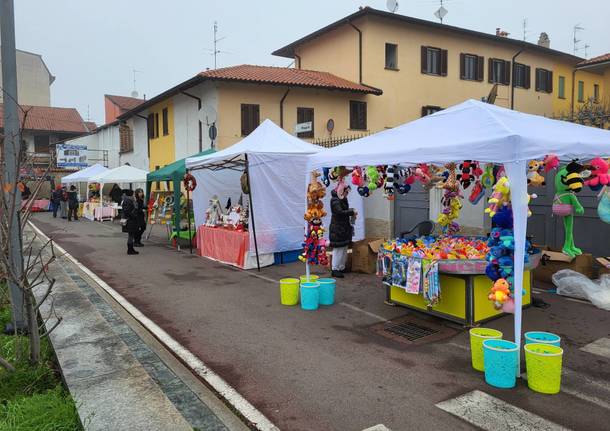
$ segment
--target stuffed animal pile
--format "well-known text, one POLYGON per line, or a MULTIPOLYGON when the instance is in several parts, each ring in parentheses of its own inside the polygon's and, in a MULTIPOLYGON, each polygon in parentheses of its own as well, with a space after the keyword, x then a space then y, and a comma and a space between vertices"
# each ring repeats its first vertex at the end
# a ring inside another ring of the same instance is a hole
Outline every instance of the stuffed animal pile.
MULTIPOLYGON (((328 260, 326 252, 327 242, 323 237, 324 233, 324 229, 322 225, 322 219, 326 214, 322 200, 326 194, 326 190, 324 186, 317 178, 321 175, 316 171, 312 171, 310 181, 307 191, 307 210, 303 218, 308 222, 305 237, 303 244, 303 252, 298 258, 303 262, 315 265, 328 265, 328 260)), ((339 179, 339 171, 333 170, 329 175, 339 179)))
POLYGON ((472 237, 446 236, 437 237, 431 236, 408 239, 395 239, 385 242, 382 247, 387 251, 393 251, 407 257, 415 257, 427 259, 442 260, 449 260, 453 259, 462 260, 466 259, 473 260, 482 260, 486 258, 488 251, 487 241, 483 238, 472 237))

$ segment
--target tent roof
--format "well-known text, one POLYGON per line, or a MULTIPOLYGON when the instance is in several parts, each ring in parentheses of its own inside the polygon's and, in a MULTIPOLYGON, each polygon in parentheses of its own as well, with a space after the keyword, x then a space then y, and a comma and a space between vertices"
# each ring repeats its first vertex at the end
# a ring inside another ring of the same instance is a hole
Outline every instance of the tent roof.
MULTIPOLYGON (((168 180, 177 179, 181 180, 184 176, 186 172, 186 163, 185 165, 186 158, 176 161, 161 168, 157 170, 150 172, 147 176, 147 181, 151 182, 156 181, 164 181, 168 180)), ((209 149, 198 153, 190 157, 198 157, 203 156, 214 153, 216 151, 213 149, 209 149)))
POLYGON ((515 111, 474 100, 468 100, 450 108, 394 128, 377 133, 318 153, 309 160, 311 168, 335 166, 374 165, 393 163, 444 162, 473 159, 486 162, 502 163, 543 158, 547 154, 555 154, 562 158, 584 158, 610 155, 610 131, 515 111))
POLYGON ((241 157, 245 154, 313 154, 324 150, 324 148, 304 141, 288 133, 270 120, 266 119, 249 135, 237 143, 228 148, 210 155, 187 158, 186 162, 186 166, 189 170, 216 162, 226 161, 241 157))
POLYGON ((109 170, 100 164, 95 164, 93 165, 75 172, 66 176, 62 177, 61 182, 64 183, 69 183, 86 182, 89 178, 100 174, 109 170))
POLYGON ((110 183, 142 183, 146 182, 147 171, 143 170, 127 165, 122 165, 122 166, 109 170, 93 177, 89 178, 89 182, 110 183))

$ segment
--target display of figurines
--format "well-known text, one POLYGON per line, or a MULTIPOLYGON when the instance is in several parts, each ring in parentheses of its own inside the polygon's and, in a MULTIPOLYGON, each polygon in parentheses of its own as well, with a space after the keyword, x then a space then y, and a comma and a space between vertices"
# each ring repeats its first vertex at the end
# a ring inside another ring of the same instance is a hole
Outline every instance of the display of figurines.
POLYGON ((204 225, 210 227, 216 227, 222 224, 222 217, 223 215, 220 202, 217 196, 215 194, 209 201, 209 205, 205 212, 206 216, 204 225))
POLYGON ((307 209, 304 218, 308 223, 306 230, 304 242, 302 244, 303 248, 303 252, 299 258, 302 262, 314 265, 328 265, 328 259, 326 253, 327 242, 323 237, 324 233, 324 229, 322 225, 322 219, 326 214, 323 205, 322 198, 326 195, 326 190, 323 184, 318 180, 320 173, 314 170, 311 174, 310 182, 307 189, 307 209))

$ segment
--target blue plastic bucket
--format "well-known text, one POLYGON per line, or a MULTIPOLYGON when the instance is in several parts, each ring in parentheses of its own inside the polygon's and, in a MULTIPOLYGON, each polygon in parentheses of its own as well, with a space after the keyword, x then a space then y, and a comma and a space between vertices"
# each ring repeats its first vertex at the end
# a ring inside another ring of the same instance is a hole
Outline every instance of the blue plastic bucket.
POLYGON ((336 285, 336 280, 332 278, 323 278, 318 280, 319 286, 319 305, 332 305, 334 302, 335 293, 336 285))
POLYGON ((516 384, 516 378, 518 371, 519 351, 518 346, 514 343, 506 340, 496 339, 490 339, 483 342, 485 373, 485 380, 487 384, 499 388, 513 388, 516 384))
POLYGON ((525 345, 534 343, 539 344, 548 344, 560 347, 561 337, 555 334, 547 332, 539 331, 532 331, 524 333, 525 341, 525 345))
POLYGON ((317 282, 302 282, 300 286, 300 292, 301 308, 305 310, 317 310, 319 306, 319 288, 320 284, 317 282))

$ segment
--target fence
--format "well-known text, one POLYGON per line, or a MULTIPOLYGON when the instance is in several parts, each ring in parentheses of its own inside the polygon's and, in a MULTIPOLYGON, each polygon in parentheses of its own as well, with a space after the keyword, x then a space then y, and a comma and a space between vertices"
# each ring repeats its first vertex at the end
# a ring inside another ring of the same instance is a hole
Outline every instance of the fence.
POLYGON ((312 141, 313 144, 326 148, 330 148, 367 136, 371 133, 363 133, 361 134, 345 136, 341 136, 325 138, 318 138, 312 141))

